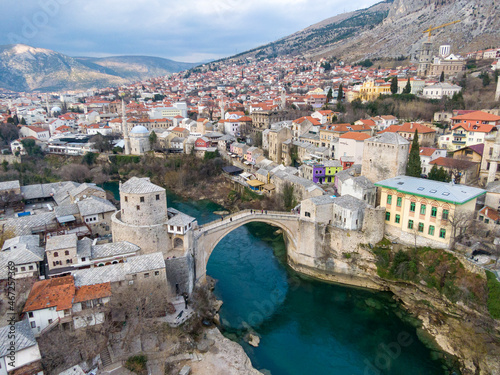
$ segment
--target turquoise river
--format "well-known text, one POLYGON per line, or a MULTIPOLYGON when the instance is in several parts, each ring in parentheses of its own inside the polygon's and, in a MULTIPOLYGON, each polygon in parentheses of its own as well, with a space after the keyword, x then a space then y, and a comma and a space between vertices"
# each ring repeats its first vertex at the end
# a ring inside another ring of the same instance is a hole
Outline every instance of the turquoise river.
MULTIPOLYGON (((208 263, 208 274, 216 280, 215 295, 224 302, 220 312, 224 334, 241 345, 249 356, 255 368, 273 375, 324 375, 328 374, 349 375, 443 375, 454 373, 445 366, 440 353, 426 347, 416 334, 418 330, 412 320, 394 301, 391 294, 320 282, 299 275, 286 266, 284 241, 270 225, 256 223, 241 227, 228 234, 216 247, 208 263), (246 343, 245 337, 249 331, 260 337, 260 345, 255 348, 246 343)), ((222 208, 208 201, 187 201, 168 193, 168 205, 196 218, 202 224, 218 218, 213 212, 222 208)), ((104 187, 114 193, 117 198, 117 183, 107 183, 104 187)))

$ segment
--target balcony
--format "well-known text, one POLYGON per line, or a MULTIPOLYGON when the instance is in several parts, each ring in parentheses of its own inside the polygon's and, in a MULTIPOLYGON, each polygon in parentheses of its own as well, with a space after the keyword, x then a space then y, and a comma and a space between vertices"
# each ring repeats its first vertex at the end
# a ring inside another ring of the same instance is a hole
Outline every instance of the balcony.
POLYGON ((466 137, 466 134, 462 133, 453 133, 452 136, 454 137, 458 137, 462 138, 466 137))
POLYGON ((466 143, 466 141, 462 141, 454 140, 453 139, 452 144, 461 145, 465 145, 466 143))

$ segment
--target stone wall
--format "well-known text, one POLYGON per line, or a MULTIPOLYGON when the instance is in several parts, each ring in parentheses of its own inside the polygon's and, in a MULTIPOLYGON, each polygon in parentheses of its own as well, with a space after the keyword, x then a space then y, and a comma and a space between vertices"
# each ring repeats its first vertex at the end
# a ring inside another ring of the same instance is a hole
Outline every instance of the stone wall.
POLYGON ((121 214, 121 220, 125 223, 138 226, 143 226, 163 224, 168 220, 167 215, 167 206, 166 195, 164 191, 147 194, 127 194, 120 192, 121 214))
POLYGON ((141 226, 124 223, 121 219, 121 212, 116 212, 112 217, 112 230, 113 242, 126 241, 133 243, 141 248, 139 254, 146 254, 156 252, 162 252, 166 258, 170 249, 170 242, 167 231, 166 225, 162 224, 157 225, 141 226))
POLYGON ((194 277, 194 261, 192 255, 181 257, 165 259, 167 279, 167 283, 169 288, 169 295, 172 296, 180 295, 184 293, 192 294, 191 293, 193 289, 194 277))
POLYGON ((10 154, 6 155, 0 154, 0 163, 6 161, 10 164, 13 164, 14 162, 21 163, 21 156, 17 156, 10 154))

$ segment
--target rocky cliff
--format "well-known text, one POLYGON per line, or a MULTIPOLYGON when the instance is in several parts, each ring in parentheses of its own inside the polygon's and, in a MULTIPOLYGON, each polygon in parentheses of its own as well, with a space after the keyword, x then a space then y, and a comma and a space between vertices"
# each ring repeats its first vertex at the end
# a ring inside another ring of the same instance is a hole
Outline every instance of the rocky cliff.
POLYGON ((386 0, 369 8, 339 15, 325 20, 272 43, 256 48, 233 57, 239 59, 250 56, 257 58, 273 57, 283 55, 302 55, 308 58, 334 57, 349 62, 367 58, 412 56, 427 38, 423 31, 431 26, 437 26, 460 19, 461 23, 435 30, 432 39, 436 47, 441 44, 451 44, 454 52, 462 53, 499 45, 500 35, 500 6, 496 0, 386 0))

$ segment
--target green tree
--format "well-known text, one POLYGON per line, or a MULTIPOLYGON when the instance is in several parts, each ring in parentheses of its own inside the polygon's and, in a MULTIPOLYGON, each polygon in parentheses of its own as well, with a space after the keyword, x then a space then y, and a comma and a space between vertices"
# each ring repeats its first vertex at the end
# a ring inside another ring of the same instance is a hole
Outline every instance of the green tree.
POLYGON ((154 148, 157 142, 157 136, 154 130, 152 130, 149 136, 149 140, 151 149, 155 149, 154 148))
POLYGON ((438 81, 443 82, 444 82, 445 78, 444 71, 442 71, 440 76, 440 80, 438 81))
POLYGON ((341 102, 341 99, 342 101, 344 95, 343 92, 343 87, 342 82, 339 86, 337 98, 337 102, 341 102))
POLYGON ((289 183, 286 183, 283 188, 282 195, 281 193, 281 198, 283 206, 286 211, 289 211, 295 207, 297 203, 294 193, 294 188, 293 184, 289 183))
POLYGON ((408 162, 406 170, 406 176, 421 177, 422 172, 420 156, 419 153, 420 153, 418 139, 418 130, 416 130, 414 135, 408 162))
POLYGON ((26 125, 26 120, 25 122, 24 116, 21 120, 20 124, 22 125, 26 125))
POLYGON ((332 100, 333 94, 332 88, 330 88, 327 94, 327 103, 328 103, 332 100))
POLYGON ((411 92, 411 87, 410 78, 408 78, 407 83, 402 93, 405 94, 410 94, 411 92))
POLYGON ((32 156, 41 155, 42 153, 40 146, 36 145, 36 143, 34 139, 22 139, 21 142, 27 154, 27 155, 32 156))
POLYGON ((390 88, 392 95, 397 94, 398 90, 398 82, 397 77, 393 77, 391 80, 391 84, 390 88))
POLYGON ((7 172, 8 170, 8 165, 9 163, 5 160, 3 160, 2 164, 1 162, 4 172, 7 172))
POLYGON ((488 73, 489 72, 485 72, 481 74, 483 87, 485 87, 489 85, 491 81, 490 77, 488 73))
POLYGON ((428 178, 431 180, 446 182, 450 182, 450 177, 449 175, 442 166, 439 169, 435 163, 428 174, 428 178))
POLYGON ((97 159, 98 153, 88 152, 86 153, 85 153, 82 159, 82 162, 90 166, 91 165, 93 165, 96 159, 97 159))

